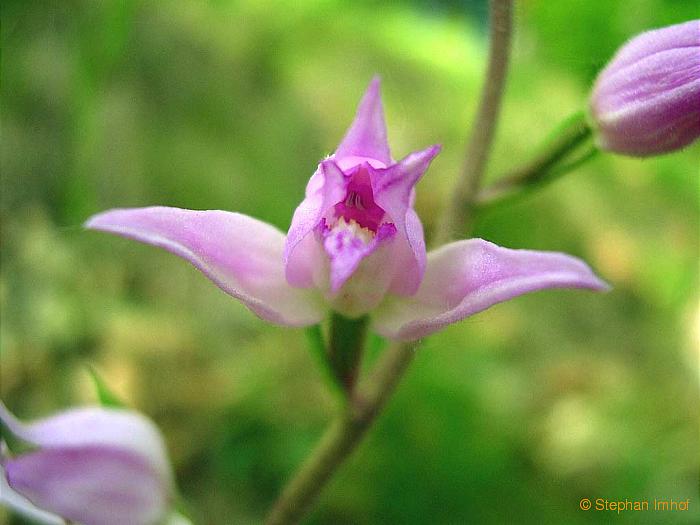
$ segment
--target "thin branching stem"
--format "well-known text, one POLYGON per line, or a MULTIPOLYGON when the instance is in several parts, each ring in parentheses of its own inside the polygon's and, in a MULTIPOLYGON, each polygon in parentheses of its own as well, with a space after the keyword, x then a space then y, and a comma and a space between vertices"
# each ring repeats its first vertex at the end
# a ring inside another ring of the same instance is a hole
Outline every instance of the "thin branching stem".
POLYGON ((590 141, 593 132, 587 121, 585 112, 581 111, 571 116, 555 129, 551 136, 528 161, 499 177, 493 184, 480 190, 475 199, 475 204, 481 207, 494 204, 517 194, 526 193, 530 190, 544 185, 573 170, 594 156, 598 149, 590 141), (581 153, 583 146, 587 146, 585 151, 581 153))
POLYGON ((506 80, 512 38, 513 16, 513 0, 490 0, 490 42, 488 66, 475 121, 473 124, 469 141, 467 145, 463 167, 455 188, 449 200, 434 236, 434 244, 441 245, 456 237, 463 235, 472 228, 476 196, 482 182, 496 129, 506 80))

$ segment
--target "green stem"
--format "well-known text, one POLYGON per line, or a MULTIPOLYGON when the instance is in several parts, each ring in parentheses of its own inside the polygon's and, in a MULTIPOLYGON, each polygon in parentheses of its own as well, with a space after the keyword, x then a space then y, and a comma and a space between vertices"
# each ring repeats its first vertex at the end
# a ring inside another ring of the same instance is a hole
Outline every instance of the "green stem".
POLYGON ((318 324, 308 327, 305 331, 308 342, 310 347, 324 378, 331 389, 343 403, 347 401, 347 395, 337 378, 334 371, 329 362, 327 349, 322 333, 321 326, 318 324))
POLYGON ((331 318, 330 341, 328 352, 328 360, 337 379, 348 394, 352 392, 357 378, 359 366, 367 333, 368 316, 357 319, 348 318, 334 312, 331 318))
POLYGON ((316 448, 287 485, 268 516, 265 525, 284 525, 298 523, 308 510, 332 475, 356 447, 384 405, 415 354, 416 343, 393 343, 384 353, 367 382, 363 384, 343 413, 336 418, 326 431, 316 448))
POLYGON ((482 190, 477 196, 476 201, 479 206, 490 205, 517 194, 551 182, 560 176, 572 170, 594 156, 597 150, 592 145, 576 159, 565 163, 577 149, 589 141, 592 136, 592 131, 588 123, 584 111, 573 115, 564 121, 551 135, 536 155, 523 165, 507 173, 490 186, 482 190))
POLYGON ((470 139, 467 146, 462 172, 451 198, 439 223, 434 239, 436 245, 441 245, 470 229, 473 221, 475 199, 482 181, 496 129, 507 73, 512 36, 512 22, 513 0, 490 0, 490 39, 488 67, 476 118, 473 124, 470 139))
POLYGON ((597 156, 601 151, 596 145, 592 144, 582 153, 575 158, 552 169, 552 173, 547 178, 546 182, 550 182, 550 178, 555 179, 578 168, 597 156))

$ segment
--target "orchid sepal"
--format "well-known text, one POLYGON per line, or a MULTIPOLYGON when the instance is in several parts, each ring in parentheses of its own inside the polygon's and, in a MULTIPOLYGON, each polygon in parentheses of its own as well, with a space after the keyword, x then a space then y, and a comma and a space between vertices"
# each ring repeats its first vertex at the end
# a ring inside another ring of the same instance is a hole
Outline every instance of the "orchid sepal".
POLYGON ((447 244, 430 253, 425 277, 417 293, 410 297, 392 297, 382 305, 373 318, 373 329, 381 335, 390 339, 407 341, 419 339, 497 304, 527 293, 550 288, 578 288, 599 291, 609 291, 609 285, 597 277, 585 263, 579 259, 562 253, 506 249, 481 239, 470 239, 447 244))

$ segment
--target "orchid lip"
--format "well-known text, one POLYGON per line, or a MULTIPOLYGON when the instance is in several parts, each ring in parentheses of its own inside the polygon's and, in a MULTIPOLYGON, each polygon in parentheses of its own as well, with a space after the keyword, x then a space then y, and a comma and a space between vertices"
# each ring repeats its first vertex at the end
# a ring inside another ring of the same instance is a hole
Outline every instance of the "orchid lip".
POLYGON ((378 246, 394 236, 388 231, 395 232, 395 226, 384 209, 376 203, 374 191, 377 176, 381 174, 381 168, 377 169, 373 168, 371 163, 365 159, 342 172, 344 186, 343 197, 327 210, 318 227, 323 248, 330 262, 330 294, 337 294, 343 286, 356 272, 364 260, 374 253, 378 246))
POLYGON ((323 218, 318 230, 324 250, 329 259, 331 272, 330 279, 330 294, 336 294, 353 275, 364 259, 373 254, 380 245, 393 238, 396 232, 395 226, 389 222, 382 223, 376 230, 364 226, 353 219, 347 219, 343 215, 330 224, 323 218))
POLYGON ((334 225, 330 227, 326 226, 327 230, 326 235, 343 231, 349 232, 352 238, 360 240, 365 245, 369 244, 376 236, 376 231, 366 227, 364 227, 359 223, 353 219, 347 220, 342 215, 335 223, 334 225))

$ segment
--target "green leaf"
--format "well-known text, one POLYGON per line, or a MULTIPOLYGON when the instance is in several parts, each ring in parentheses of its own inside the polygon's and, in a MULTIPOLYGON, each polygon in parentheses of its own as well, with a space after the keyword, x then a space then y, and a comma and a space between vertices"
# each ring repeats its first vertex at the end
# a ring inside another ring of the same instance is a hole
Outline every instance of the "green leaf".
POLYGON ((101 405, 105 407, 120 408, 125 408, 126 404, 117 396, 115 395, 92 365, 88 365, 87 368, 89 374, 92 379, 101 405))

